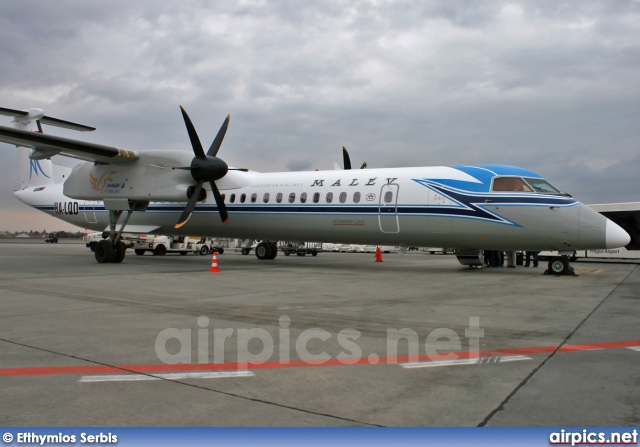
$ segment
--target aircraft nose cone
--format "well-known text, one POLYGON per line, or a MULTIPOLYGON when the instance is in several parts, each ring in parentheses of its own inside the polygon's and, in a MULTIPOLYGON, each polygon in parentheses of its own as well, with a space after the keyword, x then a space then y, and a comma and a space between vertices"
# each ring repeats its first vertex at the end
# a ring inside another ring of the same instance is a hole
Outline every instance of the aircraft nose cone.
POLYGON ((605 240, 606 248, 616 248, 623 247, 629 244, 631 239, 628 233, 618 225, 611 220, 607 220, 606 225, 606 231, 605 240))

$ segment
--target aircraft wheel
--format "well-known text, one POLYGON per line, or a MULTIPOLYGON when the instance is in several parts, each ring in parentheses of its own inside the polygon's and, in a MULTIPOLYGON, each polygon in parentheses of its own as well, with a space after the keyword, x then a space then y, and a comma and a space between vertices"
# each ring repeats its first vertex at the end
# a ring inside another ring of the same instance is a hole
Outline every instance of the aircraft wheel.
POLYGON ((548 264, 548 268, 551 273, 557 275, 565 275, 568 271, 569 265, 569 261, 567 257, 561 256, 563 257, 555 257, 550 260, 548 264))
POLYGON ((270 259, 271 255, 272 255, 271 250, 271 245, 267 243, 263 242, 260 242, 255 249, 256 257, 261 260, 268 259, 270 259))
POLYGON ((113 263, 121 263, 125 257, 126 247, 125 247, 123 242, 119 242, 114 248, 113 257, 111 261, 113 263))
POLYGON ((278 249, 277 244, 271 244, 270 249, 271 247, 271 254, 268 259, 273 260, 271 259, 275 259, 278 253, 278 249))
POLYGON ((98 263, 110 263, 113 257, 114 251, 113 247, 110 241, 106 240, 102 240, 96 245, 95 252, 95 257, 98 263))
POLYGON ((163 256, 165 255, 167 251, 165 246, 162 243, 155 248, 154 253, 157 256, 163 256))

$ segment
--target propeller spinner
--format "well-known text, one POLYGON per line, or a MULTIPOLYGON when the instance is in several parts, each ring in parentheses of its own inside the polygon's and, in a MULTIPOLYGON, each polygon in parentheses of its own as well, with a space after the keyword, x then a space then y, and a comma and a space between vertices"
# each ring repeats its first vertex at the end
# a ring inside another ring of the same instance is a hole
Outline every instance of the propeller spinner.
POLYGON ((228 213, 223 198, 214 182, 224 177, 227 173, 229 169, 227 164, 217 156, 228 127, 230 117, 228 114, 218 133, 206 154, 202 146, 194 126, 186 112, 181 105, 180 107, 185 123, 195 156, 192 161, 190 167, 176 169, 186 169, 190 170, 193 179, 197 181, 196 185, 190 188, 191 192, 186 206, 174 228, 179 228, 187 222, 193 211, 200 196, 204 183, 209 182, 217 205, 222 223, 225 224, 228 219, 228 213))

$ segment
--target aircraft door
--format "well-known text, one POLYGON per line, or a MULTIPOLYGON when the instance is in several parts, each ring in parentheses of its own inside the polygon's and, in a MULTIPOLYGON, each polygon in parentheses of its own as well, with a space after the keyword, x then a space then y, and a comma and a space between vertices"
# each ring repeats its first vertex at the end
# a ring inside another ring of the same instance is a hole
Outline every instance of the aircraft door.
POLYGON ((84 201, 84 212, 85 218, 87 223, 97 223, 97 220, 95 212, 95 208, 98 202, 94 201, 84 201))
POLYGON ((397 209, 399 185, 395 184, 386 184, 382 186, 379 199, 379 222, 380 228, 383 233, 399 233, 399 225, 397 209))

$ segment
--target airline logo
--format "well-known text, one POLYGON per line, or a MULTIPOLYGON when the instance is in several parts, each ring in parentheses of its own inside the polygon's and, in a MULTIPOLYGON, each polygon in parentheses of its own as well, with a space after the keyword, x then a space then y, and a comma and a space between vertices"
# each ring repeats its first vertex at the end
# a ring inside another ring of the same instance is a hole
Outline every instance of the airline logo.
POLYGON ((125 186, 125 182, 114 182, 113 176, 117 174, 117 171, 114 170, 105 172, 102 176, 98 177, 94 176, 92 172, 89 173, 91 186, 95 191, 100 192, 118 193, 125 186))
POLYGON ((34 172, 37 178, 41 174, 47 178, 52 178, 46 174, 40 164, 38 160, 29 159, 30 161, 30 168, 29 181, 31 181, 34 172))

